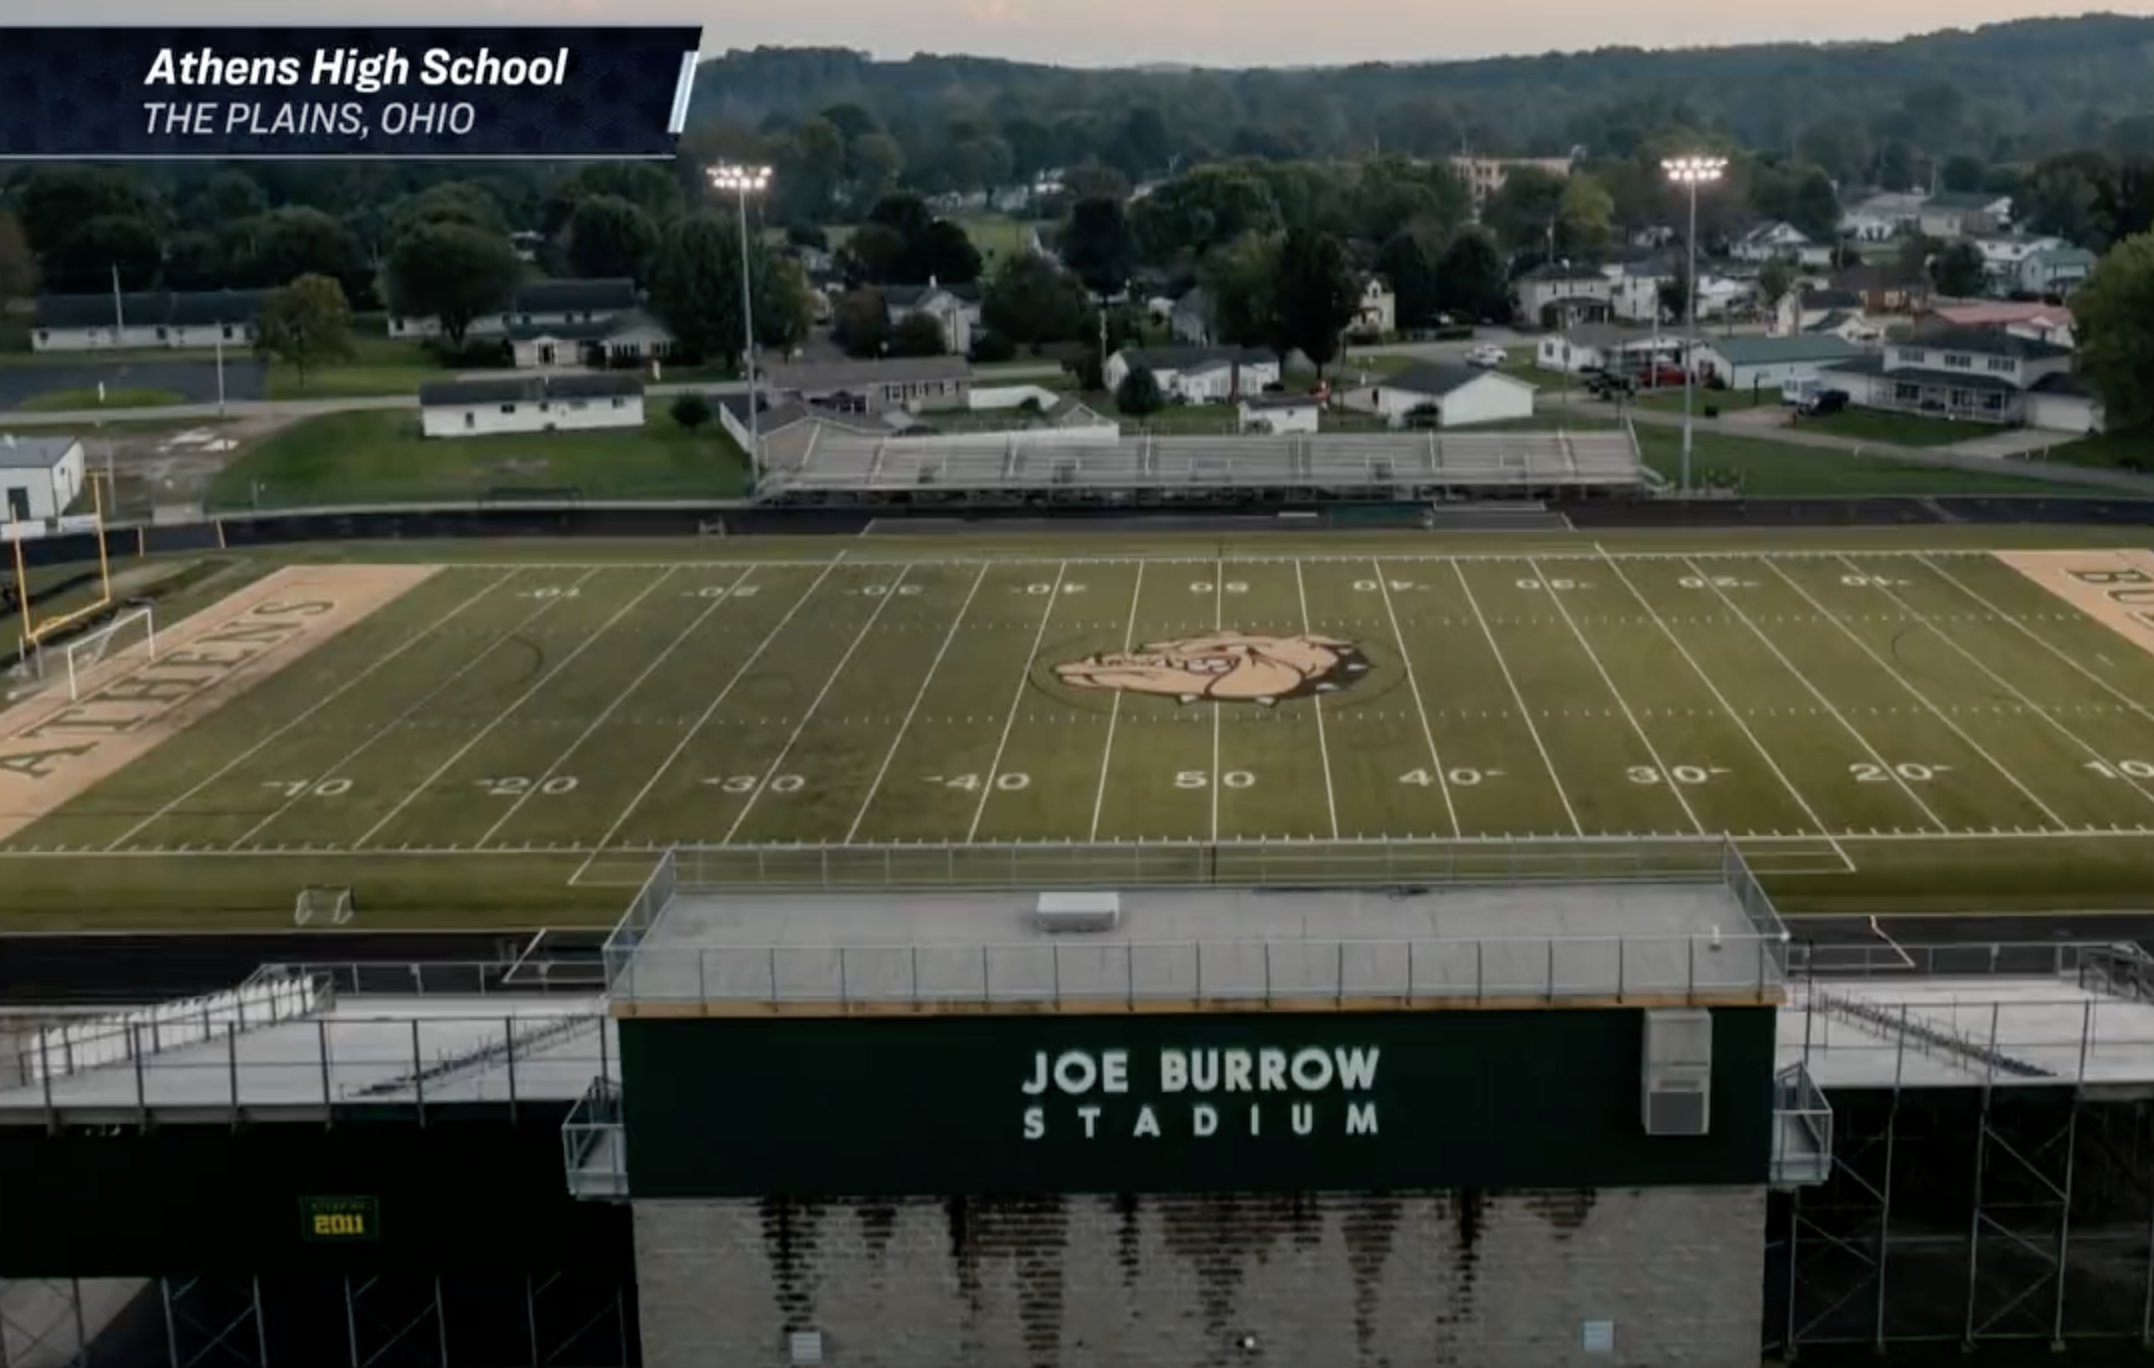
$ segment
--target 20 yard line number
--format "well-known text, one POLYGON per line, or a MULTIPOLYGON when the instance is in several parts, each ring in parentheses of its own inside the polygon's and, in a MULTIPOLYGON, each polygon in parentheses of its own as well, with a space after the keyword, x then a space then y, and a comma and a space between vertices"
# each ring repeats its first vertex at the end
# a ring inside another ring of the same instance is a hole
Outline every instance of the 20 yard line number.
MULTIPOLYGON (((1886 783, 1900 781, 1911 783, 1926 783, 1941 774, 1949 772, 1952 767, 1944 764, 1928 764, 1913 762, 1884 763, 1865 761, 1851 763, 1848 768, 1855 781, 1861 783, 1886 783)), ((2150 768, 2149 774, 2154 776, 2154 768, 2150 768)))
POLYGON ((574 776, 556 775, 537 779, 526 776, 509 776, 479 779, 474 782, 486 795, 494 797, 561 796, 575 791, 579 782, 574 776))

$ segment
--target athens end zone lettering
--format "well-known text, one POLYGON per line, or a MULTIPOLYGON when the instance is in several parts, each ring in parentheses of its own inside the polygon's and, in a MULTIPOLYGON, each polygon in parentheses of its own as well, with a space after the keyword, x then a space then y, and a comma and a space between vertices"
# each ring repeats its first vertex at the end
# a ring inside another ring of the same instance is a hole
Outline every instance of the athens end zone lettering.
POLYGON ((1037 1104, 1023 1108, 1021 1133, 1028 1142, 1050 1137, 1159 1139, 1171 1134, 1204 1140, 1222 1137, 1308 1137, 1319 1133, 1370 1136, 1378 1135, 1378 1105, 1373 1099, 1353 1096, 1374 1091, 1380 1054, 1379 1047, 1161 1048, 1152 1075, 1133 1088, 1129 1050, 1036 1052, 1020 1090, 1026 1097, 1069 1097, 1068 1106, 1037 1104), (1134 1092, 1151 1100, 1128 1100, 1134 1092))
POLYGON ((2105 598, 2134 623, 2142 627, 2154 629, 2154 576, 2137 569, 2073 569, 2065 572, 2075 581, 2098 589, 2105 598))
POLYGON ((0 773, 40 780, 50 777, 70 759, 94 753, 102 737, 125 734, 163 718, 192 699, 221 685, 237 670, 303 633, 309 620, 335 611, 339 605, 326 599, 268 600, 134 671, 0 743, 0 773))

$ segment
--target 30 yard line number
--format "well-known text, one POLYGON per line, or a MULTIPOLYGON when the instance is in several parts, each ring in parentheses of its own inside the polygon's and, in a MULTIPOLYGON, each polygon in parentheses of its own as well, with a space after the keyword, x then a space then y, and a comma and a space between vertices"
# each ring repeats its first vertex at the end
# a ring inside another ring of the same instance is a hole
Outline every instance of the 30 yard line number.
POLYGON ((763 775, 756 774, 741 774, 708 778, 701 781, 705 785, 716 787, 727 794, 748 795, 762 789, 779 794, 788 794, 801 791, 806 785, 805 777, 798 774, 786 774, 770 777, 766 783, 763 775))

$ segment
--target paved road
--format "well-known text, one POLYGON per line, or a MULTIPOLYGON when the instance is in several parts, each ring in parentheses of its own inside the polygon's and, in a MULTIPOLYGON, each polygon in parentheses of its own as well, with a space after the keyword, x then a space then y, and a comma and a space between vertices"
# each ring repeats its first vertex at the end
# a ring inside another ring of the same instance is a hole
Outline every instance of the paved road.
MULTIPOLYGON (((73 390, 94 391, 100 382, 115 390, 166 390, 180 395, 191 404, 207 404, 213 411, 218 389, 217 367, 213 361, 100 361, 87 355, 81 362, 0 366, 0 411, 7 410, 39 395, 73 390)), ((263 363, 250 357, 229 358, 224 365, 224 390, 229 400, 258 401, 265 393, 267 371, 263 363)), ((0 420, 12 416, 1 411, 0 420)))

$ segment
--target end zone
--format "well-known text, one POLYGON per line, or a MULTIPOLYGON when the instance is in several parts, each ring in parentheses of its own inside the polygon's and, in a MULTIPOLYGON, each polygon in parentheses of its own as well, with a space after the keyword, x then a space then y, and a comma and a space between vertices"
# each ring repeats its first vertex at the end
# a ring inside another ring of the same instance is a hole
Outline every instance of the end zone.
POLYGON ((1994 552, 1998 560, 2148 652, 2154 653, 2154 552, 2138 549, 2073 550, 1994 552))
POLYGON ((12 835, 132 762, 434 574, 438 566, 286 566, 159 634, 160 653, 153 659, 107 659, 85 673, 75 699, 36 698, 0 712, 0 839, 12 835))

